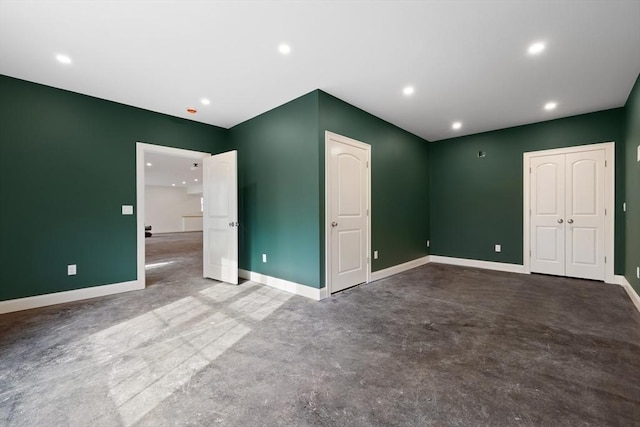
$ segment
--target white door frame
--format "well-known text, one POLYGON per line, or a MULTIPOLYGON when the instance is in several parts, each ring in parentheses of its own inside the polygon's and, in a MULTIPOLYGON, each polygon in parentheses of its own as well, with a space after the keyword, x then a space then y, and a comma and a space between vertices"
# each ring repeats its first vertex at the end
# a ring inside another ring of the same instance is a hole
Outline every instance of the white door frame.
POLYGON ((145 153, 154 153, 194 159, 201 159, 212 155, 207 153, 188 150, 151 144, 140 142, 136 142, 136 215, 137 225, 136 229, 137 235, 137 281, 140 288, 146 288, 146 282, 145 257, 146 252, 145 243, 145 153))
POLYGON ((523 251, 523 261, 524 273, 530 274, 530 176, 530 161, 532 157, 547 155, 565 154, 600 149, 605 149, 605 210, 606 210, 604 232, 604 251, 606 259, 605 268, 605 283, 615 283, 614 274, 614 235, 615 213, 615 142, 609 142, 592 144, 531 152, 524 152, 523 157, 523 251))
POLYGON ((367 173, 367 214, 366 246, 367 260, 366 283, 371 282, 371 262, 370 257, 371 249, 371 171, 372 167, 371 162, 371 145, 328 131, 325 131, 325 225, 324 229, 325 237, 325 284, 327 292, 327 296, 331 296, 332 290, 331 285, 332 257, 331 259, 332 248, 330 228, 331 201, 329 181, 330 171, 330 146, 329 142, 331 139, 360 148, 366 151, 368 164, 367 173))

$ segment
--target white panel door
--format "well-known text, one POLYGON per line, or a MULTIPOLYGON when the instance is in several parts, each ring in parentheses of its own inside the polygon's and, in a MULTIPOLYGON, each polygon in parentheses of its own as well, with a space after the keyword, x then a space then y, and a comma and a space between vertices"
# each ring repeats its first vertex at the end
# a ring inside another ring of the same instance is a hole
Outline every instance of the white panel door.
POLYGON ((330 261, 331 269, 331 293, 336 292, 366 282, 367 278, 368 218, 367 208, 368 204, 368 150, 330 138, 330 159, 328 183, 330 210, 328 231, 331 235, 330 261))
POLYGON ((531 211, 530 229, 531 243, 531 271, 548 274, 565 275, 565 225, 564 220, 565 198, 565 155, 537 156, 531 159, 531 187, 530 191, 531 199, 530 207, 531 211))
POLYGON ((237 194, 237 151, 230 152, 203 158, 203 276, 228 283, 238 284, 238 223, 237 194))
POLYGON ((598 280, 605 280, 604 248, 605 216, 605 150, 589 150, 580 152, 532 157, 530 162, 531 172, 530 203, 531 214, 530 221, 531 271, 534 272, 598 280))
POLYGON ((565 205, 566 217, 566 276, 600 280, 604 280, 605 276, 604 253, 604 227, 605 223, 604 176, 605 155, 604 150, 582 152, 567 154, 565 164, 567 189, 565 205))

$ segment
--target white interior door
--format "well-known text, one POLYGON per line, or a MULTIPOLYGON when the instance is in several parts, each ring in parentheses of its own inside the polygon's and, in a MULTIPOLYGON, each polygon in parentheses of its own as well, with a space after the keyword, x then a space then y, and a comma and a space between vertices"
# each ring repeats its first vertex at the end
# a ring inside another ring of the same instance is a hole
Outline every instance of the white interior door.
POLYGON ((329 150, 328 196, 329 210, 327 231, 330 235, 330 246, 329 250, 330 264, 330 291, 333 293, 367 281, 368 267, 368 182, 369 176, 368 172, 369 152, 368 145, 345 139, 336 138, 328 138, 329 150))
POLYGON ((588 150, 564 154, 548 155, 532 157, 530 162, 531 172, 530 207, 531 271, 541 273, 599 280, 605 280, 604 243, 605 221, 605 150, 588 150))
POLYGON ((605 276, 604 253, 604 234, 605 216, 604 177, 605 155, 604 150, 597 150, 567 154, 565 163, 567 188, 565 205, 566 217, 566 276, 600 280, 604 280, 605 276))
POLYGON ((203 276, 228 283, 238 284, 238 220, 237 197, 237 150, 216 155, 203 159, 203 276))
POLYGON ((564 155, 551 155, 531 158, 531 222, 531 271, 548 274, 565 275, 565 226, 564 222, 565 196, 565 169, 564 165, 565 159, 564 155))

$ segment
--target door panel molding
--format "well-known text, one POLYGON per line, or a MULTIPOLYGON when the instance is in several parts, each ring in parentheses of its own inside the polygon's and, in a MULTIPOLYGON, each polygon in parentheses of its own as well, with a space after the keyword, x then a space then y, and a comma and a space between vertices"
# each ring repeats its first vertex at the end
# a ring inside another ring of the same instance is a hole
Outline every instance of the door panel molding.
POLYGON ((531 273, 531 260, 530 251, 533 250, 530 233, 531 225, 531 176, 532 159, 543 156, 565 155, 598 150, 604 150, 605 164, 603 182, 604 204, 606 212, 604 219, 603 235, 604 243, 604 256, 606 257, 604 282, 609 283, 615 283, 614 272, 614 234, 615 212, 615 142, 605 142, 603 143, 591 144, 557 149, 529 152, 523 153, 523 265, 525 273, 531 273))
MULTIPOLYGON (((332 270, 339 267, 332 257, 333 251, 339 249, 334 247, 332 240, 332 209, 336 207, 331 199, 332 192, 338 191, 330 180, 331 168, 331 143, 335 142, 359 149, 364 150, 367 164, 366 169, 365 185, 366 211, 366 226, 364 240, 361 250, 365 252, 364 258, 366 273, 365 283, 371 281, 371 263, 370 259, 371 237, 371 146, 365 143, 327 131, 325 131, 325 223, 324 231, 325 235, 325 288, 328 295, 339 290, 332 287, 332 270)), ((346 221, 350 217, 360 217, 360 206, 354 206, 351 200, 342 200, 338 197, 337 202, 342 209, 346 221)), ((349 265, 343 266, 345 274, 350 271, 350 267, 357 266, 356 260, 350 260, 349 265)), ((354 176, 350 183, 360 183, 359 178, 354 176)), ((353 241, 343 240, 345 244, 353 245, 353 241)), ((349 170, 340 171, 349 175, 349 170)), ((338 171, 345 164, 338 165, 338 171)))

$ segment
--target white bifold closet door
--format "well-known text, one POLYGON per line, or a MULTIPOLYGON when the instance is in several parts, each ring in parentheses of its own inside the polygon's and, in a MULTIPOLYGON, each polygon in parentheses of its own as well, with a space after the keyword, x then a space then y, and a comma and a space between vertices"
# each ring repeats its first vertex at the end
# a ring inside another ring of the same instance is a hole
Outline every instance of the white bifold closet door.
POLYGON ((531 187, 530 191, 531 225, 530 231, 531 245, 531 272, 559 275, 597 280, 605 280, 604 232, 605 222, 605 150, 594 150, 564 154, 537 156, 531 158, 531 187))

